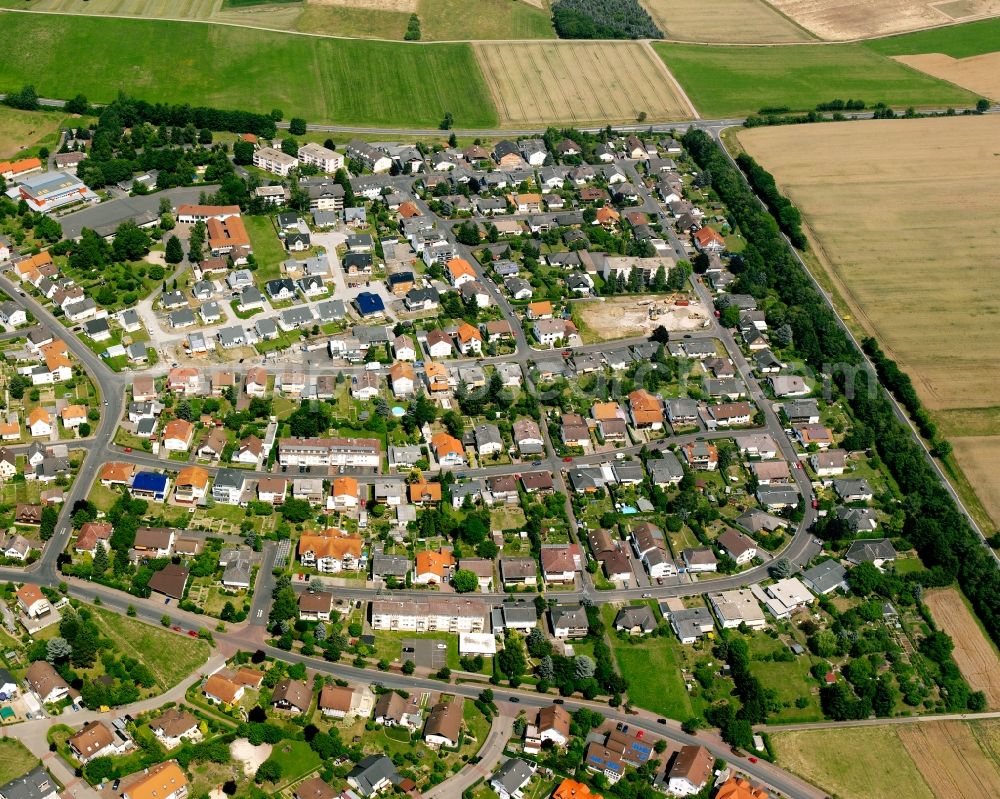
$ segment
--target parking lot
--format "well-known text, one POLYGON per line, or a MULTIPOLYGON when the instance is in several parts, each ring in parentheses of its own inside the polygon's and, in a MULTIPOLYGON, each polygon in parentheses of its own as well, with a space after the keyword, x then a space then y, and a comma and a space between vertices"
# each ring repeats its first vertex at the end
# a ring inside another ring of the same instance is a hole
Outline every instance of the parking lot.
POLYGON ((412 660, 416 666, 436 670, 443 668, 447 665, 447 645, 443 640, 433 639, 403 639, 401 657, 402 661, 412 660))

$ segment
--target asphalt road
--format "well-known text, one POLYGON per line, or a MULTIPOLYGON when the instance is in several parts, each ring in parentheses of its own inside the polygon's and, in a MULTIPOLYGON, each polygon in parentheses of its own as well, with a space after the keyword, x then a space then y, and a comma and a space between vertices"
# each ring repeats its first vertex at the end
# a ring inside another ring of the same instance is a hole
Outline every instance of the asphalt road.
MULTIPOLYGON (((57 530, 38 562, 27 570, 31 580, 54 587, 63 579, 56 569, 58 555, 64 550, 72 532, 69 517, 76 501, 86 498, 102 464, 110 460, 126 460, 143 466, 164 468, 170 464, 138 451, 126 454, 112 443, 132 376, 111 372, 102 361, 31 296, 24 293, 5 276, 0 276, 0 288, 33 314, 39 323, 59 333, 100 391, 102 416, 90 441, 76 443, 88 452, 64 503, 57 530)), ((248 622, 216 636, 224 647, 259 648, 285 660, 302 662, 319 671, 363 682, 375 679, 390 687, 440 689, 441 682, 360 669, 285 652, 264 645, 264 627, 273 579, 269 568, 261 569, 248 622)), ((738 574, 701 583, 680 583, 614 592, 597 592, 587 577, 576 591, 558 594, 563 599, 589 598, 596 602, 628 599, 648 594, 658 599, 673 596, 687 596, 747 585, 764 577, 767 569, 763 566, 738 574)), ((164 613, 185 630, 196 630, 207 620, 149 599, 138 599, 104 587, 67 579, 70 595, 89 601, 99 600, 106 606, 120 612, 134 604, 139 617, 156 624, 164 613)), ((764 413, 765 425, 755 432, 769 432, 790 464, 798 459, 773 409, 728 330, 721 328, 713 318, 708 329, 695 335, 721 339, 748 388, 752 399, 764 413)), ((455 360, 459 363, 517 362, 529 382, 531 362, 557 354, 532 349, 508 300, 484 274, 468 247, 456 246, 471 264, 516 333, 517 348, 513 357, 455 360)), ((668 737, 675 742, 705 744, 719 757, 733 759, 726 747, 707 734, 695 738, 684 735, 673 721, 662 726, 646 712, 631 716, 598 703, 567 700, 567 707, 590 706, 600 709, 606 716, 668 737)), ((574 458, 569 465, 558 458, 544 424, 546 451, 540 467, 520 465, 461 470, 469 476, 512 474, 544 467, 552 472, 558 488, 566 493, 562 471, 573 466, 609 461, 607 453, 574 458)), ((792 471, 806 507, 805 517, 781 555, 799 564, 815 545, 808 530, 815 516, 809 502, 813 493, 802 469, 792 471)), ((822 793, 768 764, 739 761, 741 769, 792 797, 822 797, 822 793)), ((537 707, 550 701, 530 692, 494 688, 499 702, 514 698, 527 707, 537 707)), ((643 194, 642 211, 661 213, 658 205, 638 179, 633 164, 625 165, 643 194)), ((733 433, 722 430, 668 438, 668 443, 681 443, 701 436, 707 439, 728 437, 733 433)), ((627 345, 621 341, 573 348, 575 352, 598 352, 627 345)), ((336 589, 345 599, 368 598, 375 593, 373 589, 336 589)), ((742 120, 719 120, 694 123, 714 133, 742 120)), ((476 685, 451 685, 448 690, 474 698, 481 688, 476 685)), ((24 580, 26 570, 0 568, 0 579, 24 580)), ((310 368, 320 373, 352 372, 352 368, 332 364, 310 368)), ((708 308, 712 298, 697 279, 693 287, 708 308)), ((686 256, 680 243, 672 234, 669 240, 679 258, 686 256)), ((274 551, 269 545, 265 550, 265 566, 273 563, 274 551)), ((635 455, 641 447, 635 445, 622 451, 635 455)), ((395 135, 420 135, 411 131, 391 131, 395 135)), ((499 599, 506 595, 497 593, 483 598, 499 599)), ((162 375, 165 366, 150 371, 162 375)), ((272 366, 269 371, 280 371, 286 367, 272 366)), ((407 592, 396 592, 397 596, 415 596, 407 592)), ((509 130, 495 135, 513 135, 509 130)))

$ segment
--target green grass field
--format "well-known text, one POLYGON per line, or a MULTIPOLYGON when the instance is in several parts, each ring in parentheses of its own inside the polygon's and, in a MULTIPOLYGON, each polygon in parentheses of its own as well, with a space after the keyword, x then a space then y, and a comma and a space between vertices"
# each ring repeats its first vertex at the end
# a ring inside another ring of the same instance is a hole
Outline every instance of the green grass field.
POLYGON ((332 122, 365 125, 437 127, 446 112, 450 112, 457 127, 487 127, 497 124, 497 114, 472 49, 468 44, 409 45, 381 42, 313 38, 256 30, 176 22, 20 14, 6 14, 2 22, 7 45, 0 54, 0 88, 11 89, 31 82, 42 97, 69 97, 81 91, 93 102, 110 101, 120 90, 148 100, 267 112, 275 107, 313 122, 332 122), (88 69, 79 69, 79 53, 88 53, 88 69))
POLYGON ((476 13, 469 13, 467 0, 420 0, 418 10, 423 41, 441 40, 464 41, 482 39, 517 39, 556 38, 548 10, 538 8, 520 0, 477 0, 476 13))
POLYGON ((195 673, 209 657, 210 647, 206 641, 185 637, 164 628, 155 627, 109 611, 94 608, 94 616, 104 635, 111 639, 120 653, 138 659, 151 669, 161 689, 165 690, 195 673))
POLYGON ((274 745, 271 754, 268 759, 280 763, 282 776, 279 784, 289 784, 304 776, 317 768, 321 765, 319 756, 305 741, 285 740, 274 745))
POLYGON ((0 742, 0 784, 4 785, 29 771, 39 762, 21 742, 14 738, 2 738, 0 742))
POLYGON ((965 24, 934 29, 872 40, 865 45, 874 51, 887 55, 908 55, 928 53, 940 53, 956 58, 963 58, 1000 50, 1000 19, 990 19, 965 24))
POLYGON ((722 47, 655 43, 654 47, 678 80, 703 117, 724 117, 751 114, 764 107, 787 106, 794 110, 810 110, 819 103, 835 99, 859 98, 870 104, 881 102, 898 107, 932 107, 975 104, 976 95, 899 64, 865 45, 855 44, 814 46, 750 47, 722 47))

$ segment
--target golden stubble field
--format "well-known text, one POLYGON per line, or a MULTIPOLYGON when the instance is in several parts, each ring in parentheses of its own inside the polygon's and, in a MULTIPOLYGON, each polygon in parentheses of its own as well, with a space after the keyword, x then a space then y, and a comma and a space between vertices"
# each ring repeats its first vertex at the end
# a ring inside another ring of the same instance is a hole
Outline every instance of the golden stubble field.
POLYGON ((810 41, 813 37, 761 0, 713 0, 711 7, 711 24, 706 24, 706 6, 703 0, 640 0, 667 39, 682 41, 763 44, 810 41))
POLYGON ((979 18, 1000 13, 1000 0, 956 0, 952 2, 922 2, 918 0, 769 0, 772 6, 821 39, 832 41, 839 41, 882 36, 979 18))
POLYGON ((988 707, 992 709, 1000 708, 1000 667, 996 651, 955 588, 927 591, 923 598, 935 621, 954 641, 954 658, 961 672, 973 690, 981 690, 986 694, 988 707))
POLYGON ((1000 282, 996 278, 1000 232, 1000 118, 987 116, 916 120, 872 121, 740 130, 739 142, 774 175, 779 185, 802 211, 818 255, 861 325, 881 340, 887 352, 909 373, 924 402, 932 409, 982 408, 1000 404, 1000 282))
POLYGON ((896 56, 895 60, 935 77, 948 81, 995 101, 1000 97, 1000 51, 965 58, 957 59, 947 55, 936 53, 905 56, 896 56))
POLYGON ((504 125, 604 123, 634 121, 644 111, 649 121, 691 120, 696 114, 664 64, 646 44, 635 42, 567 42, 519 42, 475 43, 473 47, 504 125))
POLYGON ((955 799, 961 797, 987 797, 1000 795, 1000 722, 993 720, 977 721, 931 721, 902 724, 772 733, 778 764, 802 776, 840 799, 868 799, 898 796, 910 799, 955 799))

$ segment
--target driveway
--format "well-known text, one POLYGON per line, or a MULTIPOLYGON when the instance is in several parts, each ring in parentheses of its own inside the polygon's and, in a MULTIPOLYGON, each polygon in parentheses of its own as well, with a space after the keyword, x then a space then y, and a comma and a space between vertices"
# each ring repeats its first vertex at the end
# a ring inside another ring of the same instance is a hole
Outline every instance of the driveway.
POLYGON ((479 753, 479 762, 467 765, 458 773, 436 786, 424 795, 425 799, 449 799, 460 796, 469 788, 480 779, 488 779, 494 772, 502 757, 504 748, 512 732, 514 717, 503 713, 509 708, 501 707, 501 714, 494 719, 487 738, 479 753))

